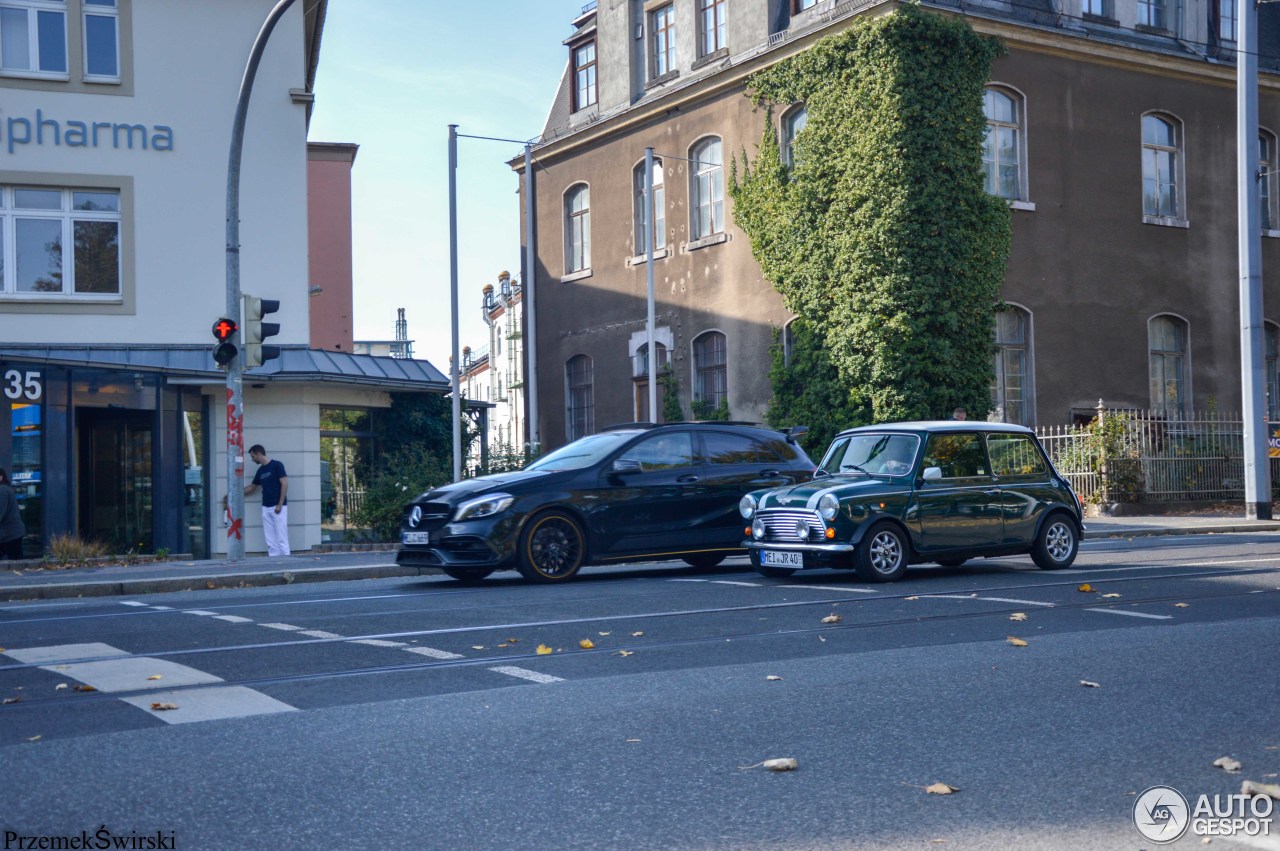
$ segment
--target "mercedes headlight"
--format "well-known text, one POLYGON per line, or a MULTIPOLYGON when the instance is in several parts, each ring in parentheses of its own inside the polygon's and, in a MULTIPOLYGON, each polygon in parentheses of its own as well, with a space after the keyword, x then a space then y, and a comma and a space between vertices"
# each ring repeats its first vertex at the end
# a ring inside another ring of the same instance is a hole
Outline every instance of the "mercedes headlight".
POLYGON ((460 504, 456 511, 455 522, 483 518, 497 514, 507 509, 514 502, 514 497, 504 493, 495 493, 468 500, 460 504))
POLYGON ((757 499, 752 494, 747 494, 742 497, 739 503, 739 511, 742 517, 749 520, 753 517, 758 505, 757 499))
POLYGON ((818 502, 818 512, 823 519, 829 521, 834 519, 839 509, 839 499, 834 495, 829 493, 822 496, 818 502))

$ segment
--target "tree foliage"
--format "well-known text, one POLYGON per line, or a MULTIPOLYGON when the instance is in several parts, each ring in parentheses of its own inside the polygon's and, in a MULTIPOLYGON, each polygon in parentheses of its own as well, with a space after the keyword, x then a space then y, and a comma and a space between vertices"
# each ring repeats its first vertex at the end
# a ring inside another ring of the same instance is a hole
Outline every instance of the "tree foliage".
POLYGON ((906 5, 889 15, 864 21, 750 77, 751 95, 769 116, 755 161, 733 159, 730 189, 736 223, 749 235, 755 257, 790 309, 804 319, 816 337, 800 362, 808 372, 803 380, 784 380, 775 366, 775 411, 821 412, 834 399, 841 403, 831 413, 850 416, 850 423, 941 417, 959 405, 978 415, 990 409, 993 319, 1009 251, 1009 213, 1004 201, 984 193, 981 151, 986 125, 981 98, 999 43, 975 34, 966 23, 906 5), (785 167, 772 121, 772 105, 804 102, 809 121, 794 143, 795 168, 785 167))
POLYGON ((765 415, 766 421, 776 428, 800 425, 808 426, 810 430, 797 440, 816 461, 839 430, 869 423, 869 408, 858 395, 835 377, 834 369, 824 346, 821 333, 803 318, 798 318, 790 324, 791 339, 789 363, 781 339, 776 339, 772 348, 772 363, 769 375, 774 393, 765 415))

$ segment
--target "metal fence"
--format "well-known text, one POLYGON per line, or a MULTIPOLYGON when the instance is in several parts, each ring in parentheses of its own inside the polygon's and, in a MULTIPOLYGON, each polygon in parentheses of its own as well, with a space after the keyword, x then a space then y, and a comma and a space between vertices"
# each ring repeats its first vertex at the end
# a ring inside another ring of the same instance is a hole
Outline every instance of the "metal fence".
MULTIPOLYGON (((1087 426, 1040 427, 1037 433, 1057 468, 1087 502, 1155 502, 1244 500, 1243 421, 1239 414, 1210 411, 1173 419, 1160 412, 1137 410, 1109 410, 1100 405, 1097 418, 1087 426)), ((1271 458, 1272 498, 1279 494, 1280 459, 1271 458)))

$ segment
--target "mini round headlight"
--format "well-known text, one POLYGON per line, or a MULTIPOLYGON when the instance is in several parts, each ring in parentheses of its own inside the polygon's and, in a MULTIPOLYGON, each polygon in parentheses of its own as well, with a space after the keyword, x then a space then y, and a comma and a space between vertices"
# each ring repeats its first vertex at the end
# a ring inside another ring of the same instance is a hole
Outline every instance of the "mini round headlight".
POLYGON ((828 521, 834 519, 839 509, 839 501, 837 497, 829 493, 822 496, 818 503, 818 511, 821 517, 828 521))
POLYGON ((739 512, 744 519, 751 519, 754 515, 758 504, 756 499, 752 494, 747 494, 742 497, 739 504, 739 512))
POLYGON ((758 540, 762 540, 765 536, 765 526, 763 522, 760 518, 756 518, 752 523, 751 528, 752 538, 758 540))

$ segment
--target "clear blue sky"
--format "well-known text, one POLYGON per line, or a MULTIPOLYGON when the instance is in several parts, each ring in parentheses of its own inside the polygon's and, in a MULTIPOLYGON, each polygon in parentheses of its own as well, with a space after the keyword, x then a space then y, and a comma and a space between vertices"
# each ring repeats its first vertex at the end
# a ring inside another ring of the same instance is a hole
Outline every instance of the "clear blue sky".
MULTIPOLYGON (((561 42, 573 32, 571 21, 582 11, 584 0, 330 0, 315 88, 316 101, 309 133, 311 141, 359 143, 353 174, 354 330, 356 339, 392 339, 397 308, 404 307, 417 358, 429 360, 445 374, 450 353, 447 126, 459 124, 459 133, 521 140, 535 138, 541 131, 568 58, 561 42)), ((480 317, 481 288, 504 270, 520 274, 519 179, 504 161, 521 153, 521 145, 462 139, 459 143, 458 203, 461 345, 485 346, 488 332, 480 317)))

